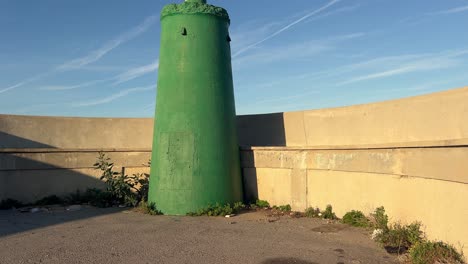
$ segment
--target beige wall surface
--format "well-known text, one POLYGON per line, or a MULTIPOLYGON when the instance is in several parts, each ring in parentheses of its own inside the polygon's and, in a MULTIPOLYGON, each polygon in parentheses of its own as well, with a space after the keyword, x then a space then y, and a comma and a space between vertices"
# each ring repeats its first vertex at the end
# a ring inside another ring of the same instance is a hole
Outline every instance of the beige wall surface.
MULTIPOLYGON (((64 196, 75 192, 78 190, 83 191, 89 188, 104 188, 104 183, 98 179, 102 174, 102 172, 93 168, 93 164, 97 161, 99 154, 99 150, 76 150, 54 149, 29 149, 5 150, 0 150, 0 199, 10 198, 19 200, 23 202, 33 202, 46 196, 51 195, 55 195, 64 196)), ((150 158, 151 150, 143 151, 115 150, 108 150, 103 152, 115 163, 115 170, 120 172, 123 170, 125 174, 130 175, 137 173, 147 173, 150 169, 146 166, 150 158)))
POLYGON ((118 149, 125 148, 134 149, 151 148, 153 128, 153 120, 150 118, 90 118, 56 117, 22 116, 6 115, 0 115, 0 148, 72 148, 79 149, 108 149, 113 148, 118 149))
MULTIPOLYGON (((434 142, 445 145, 468 144, 468 139, 468 87, 396 100, 337 108, 269 114, 237 116, 239 145, 244 146, 326 146, 330 147, 376 145, 381 144, 415 144, 427 142, 430 146, 434 142)), ((117 148, 146 149, 151 148, 152 142, 153 120, 149 118, 85 118, 0 115, 0 148, 117 148)))
POLYGON ((318 207, 323 209, 330 203, 339 217, 351 210, 360 210, 367 214, 371 213, 376 207, 384 206, 392 221, 400 221, 407 223, 414 221, 422 221, 429 238, 450 242, 456 246, 461 245, 466 253, 468 249, 468 192, 468 147, 449 146, 441 148, 416 148, 360 149, 337 149, 331 150, 284 147, 272 147, 268 148, 256 147, 243 150, 241 157, 246 195, 248 199, 257 198, 268 201, 273 205, 290 204, 294 210, 302 211, 308 207, 318 207))
MULTIPOLYGON (((457 246, 462 243, 466 255, 468 243, 468 155, 468 87, 425 95, 370 104, 327 109, 258 115, 237 116, 239 143, 242 147, 241 155, 246 197, 250 199, 261 198, 277 205, 289 204, 296 210, 303 210, 309 206, 325 206, 331 203, 339 216, 352 209, 357 209, 368 213, 380 206, 385 206, 392 220, 408 222, 416 220, 422 221, 430 238, 444 240, 457 246)), ((98 178, 99 172, 91 168, 100 150, 105 150, 115 162, 117 169, 124 168, 127 174, 149 171, 144 165, 150 158, 153 123, 153 119, 39 117, 27 116, 0 115, 0 199, 13 198, 25 201, 33 201, 51 194, 63 195, 81 189, 103 186, 98 178)))
POLYGON ((416 145, 422 143, 431 145, 435 142, 445 145, 468 144, 468 138, 468 97, 468 87, 456 89, 424 95, 376 103, 334 108, 293 112, 257 115, 238 116, 239 143, 244 146, 322 146, 329 147, 387 145, 391 144, 405 145, 409 144, 416 145))
POLYGON ((445 141, 445 144, 451 144, 450 140, 463 140, 466 145, 468 141, 468 87, 457 89, 425 95, 383 102, 345 107, 306 111, 284 113, 285 134, 287 146, 343 146, 350 145, 357 146, 364 145, 419 142, 424 141, 445 141))

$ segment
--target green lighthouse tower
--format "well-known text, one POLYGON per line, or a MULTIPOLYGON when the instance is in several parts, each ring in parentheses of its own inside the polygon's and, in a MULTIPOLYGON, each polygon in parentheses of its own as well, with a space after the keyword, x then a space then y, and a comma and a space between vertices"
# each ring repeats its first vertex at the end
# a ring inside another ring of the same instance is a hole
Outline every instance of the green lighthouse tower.
POLYGON ((242 200, 242 188, 238 146, 236 131, 236 121, 231 62, 230 39, 228 28, 230 22, 228 14, 225 9, 207 4, 205 0, 187 0, 180 4, 171 4, 164 7, 161 14, 161 37, 157 93, 149 193, 149 203, 154 203, 164 214, 175 215, 183 215, 216 203, 225 204, 242 200))

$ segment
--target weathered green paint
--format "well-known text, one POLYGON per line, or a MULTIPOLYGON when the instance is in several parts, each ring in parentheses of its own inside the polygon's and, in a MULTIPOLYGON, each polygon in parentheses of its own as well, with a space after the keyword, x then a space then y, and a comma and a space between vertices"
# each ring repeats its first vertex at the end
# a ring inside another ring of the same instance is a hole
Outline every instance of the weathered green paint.
POLYGON ((156 107, 149 198, 149 203, 154 202, 164 214, 179 215, 198 210, 211 204, 242 201, 242 191, 238 145, 236 136, 235 111, 229 37, 229 17, 224 9, 205 4, 200 1, 188 1, 176 6, 172 5, 166 6, 162 12, 161 23, 162 28, 159 63, 157 100, 156 107))

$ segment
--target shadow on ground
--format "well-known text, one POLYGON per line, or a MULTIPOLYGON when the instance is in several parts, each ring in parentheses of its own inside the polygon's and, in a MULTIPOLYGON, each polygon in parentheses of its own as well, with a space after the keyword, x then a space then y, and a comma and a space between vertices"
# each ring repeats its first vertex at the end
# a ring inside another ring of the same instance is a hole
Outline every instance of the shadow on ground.
MULTIPOLYGON (((57 149, 52 146, 6 133, 0 131, 0 201, 6 199, 14 199, 26 204, 33 203, 47 196, 56 195, 62 198, 79 190, 84 191, 89 188, 104 188, 104 183, 98 179, 82 173, 75 169, 60 167, 42 161, 47 149, 57 149)), ((93 210, 65 211, 64 207, 60 209, 56 207, 48 212, 29 213, 31 212, 21 213, 16 210, 0 210, 0 237, 57 224, 105 215, 122 211, 122 208, 113 208, 102 210, 93 210), (61 216, 53 217, 46 217, 59 213, 53 210, 62 210, 61 216)), ((53 156, 57 153, 47 153, 53 156)))
POLYGON ((102 209, 85 206, 81 209, 76 211, 68 211, 63 207, 56 207, 52 208, 47 212, 43 211, 35 213, 28 212, 22 213, 17 210, 0 210, 0 237, 26 232, 34 232, 34 230, 50 226, 97 217, 106 215, 119 213, 126 210, 125 208, 108 208, 102 209))
POLYGON ((280 258, 271 258, 264 260, 266 261, 261 262, 261 264, 319 264, 316 262, 307 261, 296 258, 286 258, 282 257, 280 258))

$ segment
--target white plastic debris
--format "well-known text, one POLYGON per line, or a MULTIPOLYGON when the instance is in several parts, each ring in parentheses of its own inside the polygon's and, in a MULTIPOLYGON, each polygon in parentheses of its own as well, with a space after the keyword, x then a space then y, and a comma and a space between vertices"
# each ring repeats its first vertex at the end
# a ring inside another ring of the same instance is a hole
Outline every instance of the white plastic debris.
POLYGON ((383 231, 382 229, 375 229, 372 234, 371 237, 374 241, 379 235, 380 235, 384 232, 383 231))
POLYGON ((32 213, 36 213, 41 211, 41 209, 39 208, 34 208, 30 209, 31 214, 32 213))
POLYGON ((80 205, 72 205, 68 207, 65 209, 68 211, 77 211, 82 209, 82 206, 80 205))

